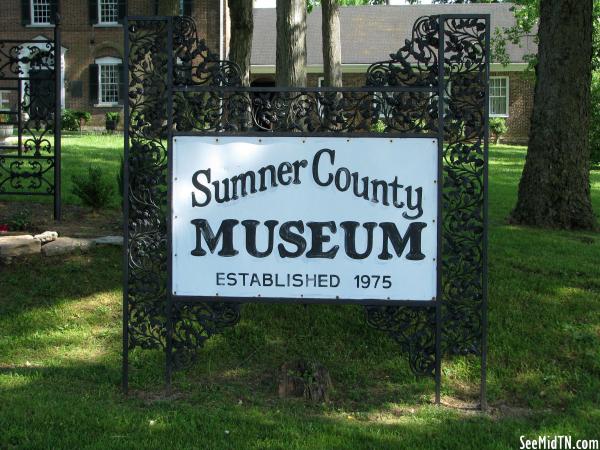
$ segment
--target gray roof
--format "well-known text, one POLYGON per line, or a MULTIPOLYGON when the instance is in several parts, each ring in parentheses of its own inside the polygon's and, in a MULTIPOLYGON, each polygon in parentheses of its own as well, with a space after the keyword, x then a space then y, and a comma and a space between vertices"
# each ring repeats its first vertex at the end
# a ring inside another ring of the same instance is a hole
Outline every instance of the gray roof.
MULTIPOLYGON (((421 16, 441 14, 471 13, 478 14, 490 14, 492 34, 497 27, 503 28, 514 25, 514 15, 510 9, 513 5, 505 3, 493 4, 466 4, 383 6, 360 6, 340 8, 341 37, 342 45, 342 64, 368 64, 378 61, 389 59, 389 53, 395 53, 403 44, 405 39, 410 38, 413 23, 421 16)), ((276 27, 276 14, 274 8, 254 9, 254 28, 251 61, 252 65, 275 65, 276 27)), ((316 8, 307 16, 307 53, 308 65, 322 65, 321 8, 316 8)), ((521 46, 507 43, 507 51, 511 62, 523 62, 523 55, 536 52, 536 46, 531 38, 522 40, 521 46)))

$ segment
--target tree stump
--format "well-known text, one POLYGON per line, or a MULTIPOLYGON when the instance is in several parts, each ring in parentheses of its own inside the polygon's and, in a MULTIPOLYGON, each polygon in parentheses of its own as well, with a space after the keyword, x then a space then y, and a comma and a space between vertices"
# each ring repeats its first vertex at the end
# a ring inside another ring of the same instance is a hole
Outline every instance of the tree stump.
POLYGON ((278 390, 280 398, 291 397, 302 397, 311 402, 327 402, 329 397, 329 392, 332 387, 332 383, 329 373, 325 367, 319 363, 301 360, 286 363, 281 366, 279 376, 279 385, 278 390))

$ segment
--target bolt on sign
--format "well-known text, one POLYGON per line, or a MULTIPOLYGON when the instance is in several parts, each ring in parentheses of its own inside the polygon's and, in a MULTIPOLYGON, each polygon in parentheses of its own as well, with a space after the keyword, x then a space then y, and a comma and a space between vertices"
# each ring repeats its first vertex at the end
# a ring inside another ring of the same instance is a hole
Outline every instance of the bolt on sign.
POLYGON ((183 136, 174 138, 172 186, 172 293, 177 296, 202 297, 206 300, 261 298, 279 299, 321 299, 325 302, 364 300, 379 301, 430 301, 435 299, 437 290, 438 194, 438 145, 436 139, 424 138, 409 139, 321 137, 202 137, 183 136))
POLYGON ((487 333, 487 172, 490 15, 430 15, 415 20, 409 39, 388 60, 375 62, 365 71, 362 87, 243 87, 238 66, 210 52, 190 17, 129 17, 124 21, 129 100, 125 112, 124 214, 125 260, 123 357, 123 389, 128 390, 130 349, 163 349, 166 357, 166 381, 170 384, 173 371, 192 362, 208 338, 239 322, 244 302, 350 304, 364 308, 367 326, 387 333, 398 343, 415 375, 434 377, 436 403, 440 402, 442 356, 475 354, 481 357, 481 406, 485 408, 487 333))

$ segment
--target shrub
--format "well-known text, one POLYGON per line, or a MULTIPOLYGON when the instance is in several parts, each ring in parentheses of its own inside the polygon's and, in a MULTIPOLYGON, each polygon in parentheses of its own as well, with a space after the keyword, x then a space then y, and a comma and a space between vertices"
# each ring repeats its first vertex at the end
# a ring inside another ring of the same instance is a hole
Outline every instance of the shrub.
POLYGON ((105 113, 105 127, 107 131, 115 131, 117 127, 118 123, 120 119, 120 113, 118 112, 109 112, 105 113))
POLYGON ((67 109, 64 109, 61 116, 62 124, 61 129, 71 131, 77 131, 81 132, 81 127, 91 120, 91 116, 90 112, 67 109))
POLYGON ((69 109, 63 109, 61 116, 61 126, 62 130, 74 131, 78 131, 78 124, 74 114, 74 111, 69 109))
POLYGON ((105 116, 106 121, 113 121, 118 124, 120 120, 120 113, 118 112, 107 112, 106 111, 105 116))
POLYGON ((592 165, 596 166, 600 165, 600 71, 596 71, 593 75, 592 80, 592 86, 591 90, 592 104, 590 119, 590 157, 592 165))
POLYGON ((494 143, 498 144, 502 135, 509 131, 504 118, 489 118, 489 127, 490 131, 494 138, 494 143))
POLYGON ((114 190, 113 184, 103 176, 101 168, 89 166, 87 176, 73 175, 72 178, 73 186, 72 191, 82 202, 85 206, 89 206, 96 210, 100 209, 108 205, 113 194, 114 190))
POLYGON ((33 226, 32 216, 29 209, 24 208, 17 212, 12 215, 8 220, 8 229, 12 231, 24 231, 31 230, 33 226))

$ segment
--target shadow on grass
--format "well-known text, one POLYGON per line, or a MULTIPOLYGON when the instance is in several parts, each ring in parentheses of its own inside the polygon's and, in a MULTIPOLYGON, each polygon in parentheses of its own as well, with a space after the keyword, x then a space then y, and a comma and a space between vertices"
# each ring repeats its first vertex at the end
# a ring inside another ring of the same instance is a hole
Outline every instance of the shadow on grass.
POLYGON ((87 299, 91 302, 98 301, 97 297, 109 295, 119 296, 122 288, 121 249, 105 247, 95 249, 89 253, 46 258, 39 257, 17 262, 9 266, 3 266, 0 275, 0 317, 5 326, 5 332, 15 337, 54 327, 65 322, 65 318, 56 314, 56 309, 62 305, 87 299))
MULTIPOLYGON (((492 400, 504 400, 509 395, 511 403, 540 407, 546 401, 541 393, 552 396, 551 404, 560 407, 572 403, 583 392, 592 392, 589 377, 600 370, 595 360, 600 341, 594 331, 600 316, 598 269, 595 263, 599 244, 574 243, 557 233, 532 234, 529 230, 510 229, 494 232, 491 242, 492 259, 490 270, 490 391, 492 400)), ((406 357, 386 334, 370 328, 365 324, 362 308, 351 306, 250 304, 243 307, 241 324, 206 342, 206 347, 200 351, 198 364, 175 376, 175 386, 184 390, 195 384, 210 390, 219 389, 230 392, 233 397, 256 392, 268 399, 276 393, 277 370, 283 363, 297 359, 318 360, 330 370, 334 384, 333 402, 341 407, 379 408, 388 403, 401 402, 429 404, 432 391, 432 380, 416 380, 408 368, 406 357)), ((68 364, 73 353, 84 359, 104 347, 116 362, 120 357, 120 252, 115 249, 98 249, 89 254, 69 258, 49 267, 41 260, 31 264, 26 271, 14 266, 0 276, 0 289, 9 294, 0 303, 5 340, 2 349, 17 363, 30 355, 43 355, 68 364), (77 352, 67 349, 79 346, 77 352)), ((479 365, 472 359, 444 360, 444 393, 466 400, 476 400, 479 365)), ((132 384, 138 388, 162 384, 163 353, 136 351, 132 353, 132 384)))
MULTIPOLYGON (((277 369, 284 363, 296 359, 320 360, 331 371, 336 387, 337 397, 358 404, 365 402, 383 403, 400 398, 417 401, 431 392, 432 380, 421 380, 417 383, 408 368, 406 355, 400 354, 398 345, 385 334, 367 327, 363 308, 354 306, 294 305, 255 305, 244 306, 240 325, 210 340, 199 356, 199 363, 176 378, 184 383, 231 384, 232 388, 240 392, 257 388, 267 397, 276 392, 277 369)), ((121 333, 121 250, 110 248, 98 248, 87 254, 55 259, 36 259, 25 265, 8 266, 0 277, 0 290, 7 293, 0 301, 0 324, 5 339, 0 339, 0 352, 5 355, 0 363, 22 364, 27 360, 35 361, 44 360, 60 365, 79 360, 89 360, 108 351, 116 361, 120 359, 121 333)), ((164 356, 159 352, 132 352, 132 383, 162 385, 164 356)))
POLYGON ((118 371, 113 367, 102 364, 80 364, 73 367, 49 368, 16 367, 9 370, 0 370, 0 380, 10 374, 13 386, 0 392, 2 405, 0 445, 4 448, 40 447, 59 448, 148 448, 321 449, 349 448, 356 449, 445 448, 454 449, 515 448, 522 434, 534 436, 552 434, 565 430, 580 437, 593 437, 592 421, 600 417, 597 411, 590 411, 590 421, 578 421, 577 416, 560 416, 543 412, 536 414, 506 414, 499 416, 459 412, 455 409, 427 407, 388 407, 357 411, 326 405, 310 405, 297 401, 262 398, 258 396, 231 397, 225 391, 198 386, 194 395, 170 391, 152 395, 136 393, 128 398, 122 396, 116 385, 118 371))
MULTIPOLYGON (((490 339, 489 388, 492 405, 507 403, 533 409, 534 415, 502 418, 467 416, 454 410, 437 410, 431 406, 432 380, 415 380, 402 353, 388 336, 365 326, 362 308, 350 306, 248 304, 243 308, 241 324, 208 341, 194 366, 176 374, 172 393, 165 394, 162 383, 164 356, 161 352, 136 350, 131 355, 131 389, 137 394, 126 400, 120 395, 120 315, 121 255, 118 249, 97 249, 86 255, 57 260, 37 260, 27 266, 3 268, 0 274, 0 336, 2 360, 0 414, 0 446, 74 448, 82 444, 104 448, 142 446, 233 448, 472 448, 515 448, 520 434, 553 434, 561 432, 592 438, 600 418, 600 302, 598 257, 600 242, 594 235, 530 229, 495 225, 490 232, 490 339), (277 371, 282 363, 299 358, 318 360, 331 371, 334 387, 331 405, 313 405, 277 398, 277 371), (33 367, 24 365, 24 358, 31 358, 33 367)), ((471 357, 444 361, 444 396, 470 400, 476 392, 478 367, 471 357)))

